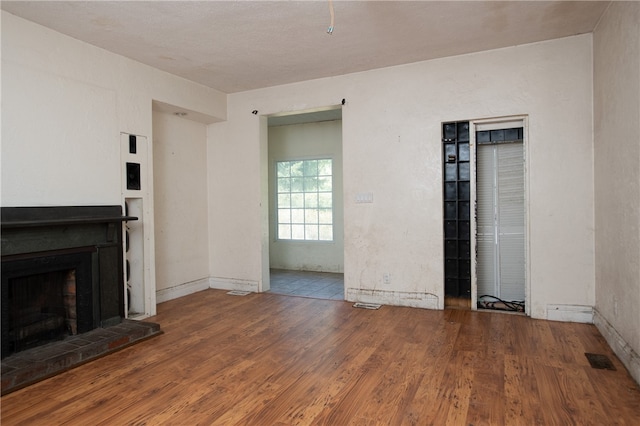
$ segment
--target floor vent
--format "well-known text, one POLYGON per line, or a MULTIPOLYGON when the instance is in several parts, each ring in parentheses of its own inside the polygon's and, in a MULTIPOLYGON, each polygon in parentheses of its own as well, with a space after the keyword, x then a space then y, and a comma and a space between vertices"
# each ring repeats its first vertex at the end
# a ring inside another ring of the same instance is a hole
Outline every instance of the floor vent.
POLYGON ((617 371, 610 359, 606 355, 589 353, 585 353, 585 357, 586 356, 592 368, 599 369, 604 369, 608 370, 617 371))
POLYGON ((240 296, 244 296, 250 294, 251 292, 249 291, 233 290, 226 293, 229 295, 240 296))
POLYGON ((364 303, 358 302, 354 304, 353 307, 358 308, 374 310, 380 309, 379 308, 382 306, 378 304, 368 303, 364 303))

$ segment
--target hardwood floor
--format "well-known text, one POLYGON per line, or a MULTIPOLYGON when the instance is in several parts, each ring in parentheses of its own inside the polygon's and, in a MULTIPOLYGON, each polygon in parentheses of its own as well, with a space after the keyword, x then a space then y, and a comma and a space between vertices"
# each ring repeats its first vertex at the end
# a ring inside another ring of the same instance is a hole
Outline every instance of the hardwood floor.
POLYGON ((640 424, 640 390, 593 325, 540 321, 521 316, 459 310, 436 311, 385 306, 377 310, 355 309, 349 302, 283 296, 269 293, 232 296, 218 290, 208 290, 158 305, 158 315, 149 320, 160 323, 164 334, 1 398, 2 425, 207 425, 216 424, 277 425, 310 424, 345 425, 414 424, 419 425, 542 424, 640 424), (611 358, 618 371, 592 369, 583 353, 602 353, 611 358))

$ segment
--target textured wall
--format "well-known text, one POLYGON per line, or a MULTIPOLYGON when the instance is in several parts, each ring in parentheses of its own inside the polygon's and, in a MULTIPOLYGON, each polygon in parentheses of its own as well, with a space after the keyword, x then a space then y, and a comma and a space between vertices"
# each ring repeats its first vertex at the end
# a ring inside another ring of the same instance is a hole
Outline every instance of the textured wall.
POLYGON ((229 95, 228 122, 209 126, 210 199, 234 200, 231 209, 212 206, 210 211, 212 276, 233 277, 258 284, 263 278, 264 249, 269 246, 260 211, 268 201, 261 185, 261 166, 267 159, 261 152, 263 125, 252 109, 264 115, 336 105, 345 97, 343 111, 343 148, 345 235, 345 282, 354 298, 373 298, 383 302, 430 307, 443 307, 443 268, 441 138, 440 124, 445 121, 485 118, 519 114, 529 115, 528 188, 529 260, 532 316, 546 318, 548 304, 593 306, 595 298, 593 259, 592 69, 591 34, 558 40, 442 59, 229 95), (354 203, 358 192, 373 192, 372 204, 354 203), (242 190, 227 188, 223 183, 234 176, 242 190), (390 274, 389 284, 382 282, 384 273, 390 274), (240 179, 235 170, 243 170, 240 179))
POLYGON ((34 205, 121 204, 119 133, 124 132, 152 137, 152 99, 224 119, 226 112, 226 95, 76 40, 2 11, 2 206, 34 205))
POLYGON ((185 283, 208 278, 209 274, 208 247, 208 219, 206 153, 206 125, 169 114, 153 111, 154 177, 155 248, 156 256, 156 290, 167 289, 185 283))
MULTIPOLYGON (((122 204, 120 141, 120 132, 145 136, 150 143, 148 152, 149 180, 153 180, 152 105, 154 100, 198 113, 213 121, 226 118, 226 95, 219 92, 160 71, 79 41, 2 11, 2 150, 1 161, 2 185, 1 204, 6 206, 81 205, 122 204)), ((151 316, 155 311, 155 276, 153 195, 152 182, 148 182, 152 193, 143 206, 143 233, 145 312, 151 316)))
MULTIPOLYGON (((596 307, 600 315, 615 331, 623 341, 621 345, 629 345, 624 350, 630 354, 635 351, 635 362, 632 355, 628 360, 634 362, 634 367, 627 365, 631 372, 635 371, 636 380, 640 380, 640 308, 640 211, 640 26, 640 3, 628 2, 613 2, 594 33, 594 112, 596 267, 596 307)), ((619 353, 620 358, 624 360, 625 356, 619 353)))

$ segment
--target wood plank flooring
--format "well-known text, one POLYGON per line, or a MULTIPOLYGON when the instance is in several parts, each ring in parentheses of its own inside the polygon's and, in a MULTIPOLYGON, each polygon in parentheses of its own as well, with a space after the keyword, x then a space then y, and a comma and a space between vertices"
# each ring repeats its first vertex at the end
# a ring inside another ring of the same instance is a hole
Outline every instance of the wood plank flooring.
POLYGON ((164 334, 1 398, 1 425, 308 425, 446 425, 622 424, 640 425, 640 390, 593 325, 534 320, 518 315, 458 310, 435 311, 385 306, 377 310, 356 309, 348 302, 284 296, 270 293, 232 296, 218 290, 208 290, 158 305, 158 315, 149 320, 160 323, 164 334), (592 369, 583 353, 601 353, 610 357, 618 371, 592 369))

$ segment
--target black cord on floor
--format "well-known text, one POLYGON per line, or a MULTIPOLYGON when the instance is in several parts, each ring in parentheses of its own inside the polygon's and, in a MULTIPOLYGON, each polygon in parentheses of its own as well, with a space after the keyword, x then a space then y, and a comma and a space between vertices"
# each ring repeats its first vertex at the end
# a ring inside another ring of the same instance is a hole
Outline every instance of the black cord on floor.
POLYGON ((477 301, 478 308, 504 310, 508 311, 523 312, 525 311, 525 301, 506 301, 495 296, 489 295, 483 295, 478 298, 478 303, 477 301), (490 298, 494 300, 491 301, 483 300, 486 298, 490 298))

